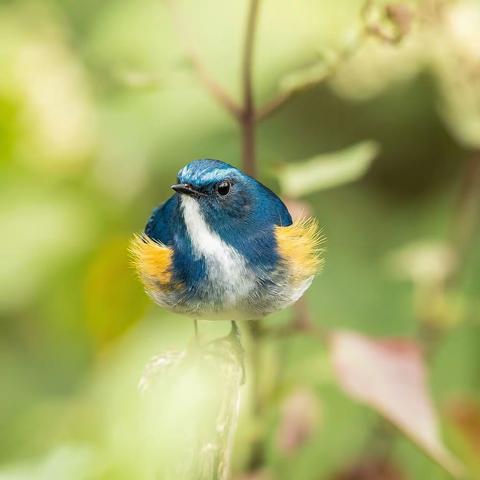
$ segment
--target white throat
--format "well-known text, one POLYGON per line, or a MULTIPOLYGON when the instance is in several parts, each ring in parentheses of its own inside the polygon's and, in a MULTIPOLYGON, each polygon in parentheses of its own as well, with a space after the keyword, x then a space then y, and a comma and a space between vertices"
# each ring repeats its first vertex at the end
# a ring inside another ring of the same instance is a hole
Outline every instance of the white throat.
POLYGON ((248 268, 241 254, 234 248, 223 241, 207 224, 201 211, 198 201, 186 195, 181 195, 181 203, 185 225, 192 244, 194 257, 205 259, 209 281, 212 282, 212 287, 224 290, 226 304, 233 306, 236 302, 247 295, 255 286, 255 278, 253 274, 248 268))

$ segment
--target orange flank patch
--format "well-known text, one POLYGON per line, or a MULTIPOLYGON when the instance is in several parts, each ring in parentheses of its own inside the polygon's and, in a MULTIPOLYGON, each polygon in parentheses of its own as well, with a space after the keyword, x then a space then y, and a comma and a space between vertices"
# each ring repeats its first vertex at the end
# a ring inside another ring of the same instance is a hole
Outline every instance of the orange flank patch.
POLYGON ((153 282, 168 286, 172 278, 171 268, 173 252, 171 248, 156 242, 145 235, 135 235, 130 246, 130 252, 132 257, 133 263, 142 279, 147 285, 153 282))
POLYGON ((325 238, 321 233, 317 221, 311 217, 297 220, 292 225, 284 227, 278 226, 275 227, 275 232, 279 254, 285 261, 295 281, 301 282, 314 275, 320 270, 323 264, 323 257, 325 238))

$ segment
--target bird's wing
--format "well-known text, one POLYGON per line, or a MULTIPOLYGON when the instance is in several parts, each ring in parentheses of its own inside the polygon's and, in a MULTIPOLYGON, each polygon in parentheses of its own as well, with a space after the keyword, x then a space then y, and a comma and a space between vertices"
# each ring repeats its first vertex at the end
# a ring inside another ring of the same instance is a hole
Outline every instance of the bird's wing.
POLYGON ((292 223, 292 218, 287 208, 283 202, 274 192, 264 185, 258 182, 257 182, 261 189, 261 200, 260 205, 268 207, 266 211, 262 208, 260 213, 264 216, 267 215, 270 221, 272 221, 274 225, 283 226, 290 226, 292 223))
POLYGON ((277 224, 279 226, 284 227, 291 226, 292 224, 292 218, 287 208, 283 202, 279 199, 278 206, 278 212, 279 220, 277 224))
POLYGON ((177 200, 175 195, 168 200, 153 210, 153 211, 146 225, 144 232, 150 239, 168 246, 171 246, 173 242, 173 226, 175 223, 175 208, 177 200))
POLYGON ((275 230, 278 252, 280 256, 286 263, 288 268, 294 279, 300 282, 316 274, 320 269, 323 263, 324 237, 321 233, 317 221, 313 218, 302 218, 287 226, 276 226, 275 230))

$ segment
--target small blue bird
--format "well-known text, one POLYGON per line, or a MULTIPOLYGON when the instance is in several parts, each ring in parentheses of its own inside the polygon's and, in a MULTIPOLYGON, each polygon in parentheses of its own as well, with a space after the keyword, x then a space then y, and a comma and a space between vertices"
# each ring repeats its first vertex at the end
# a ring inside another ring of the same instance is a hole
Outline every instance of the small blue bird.
POLYGON ((322 263, 321 248, 322 238, 315 219, 304 219, 293 223, 290 213, 279 197, 261 183, 232 166, 219 160, 202 159, 193 161, 179 171, 176 185, 172 185, 175 194, 153 211, 143 235, 134 237, 131 249, 136 267, 148 293, 158 304, 172 311, 187 315, 195 319, 254 320, 289 306, 300 298, 309 286, 322 263))

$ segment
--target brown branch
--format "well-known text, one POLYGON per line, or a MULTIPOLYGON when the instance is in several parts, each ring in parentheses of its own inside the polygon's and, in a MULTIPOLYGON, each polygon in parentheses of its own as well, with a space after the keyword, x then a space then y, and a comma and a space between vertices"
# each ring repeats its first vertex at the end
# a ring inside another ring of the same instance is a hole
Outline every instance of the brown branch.
POLYGON ((242 63, 242 77, 243 107, 240 121, 242 133, 242 162, 244 171, 249 175, 254 176, 256 172, 255 137, 255 108, 253 86, 253 59, 258 13, 260 0, 251 0, 249 6, 247 20, 242 63))
POLYGON ((245 38, 242 65, 242 71, 243 99, 245 111, 249 110, 253 110, 254 106, 253 99, 252 76, 253 66, 253 57, 256 32, 256 24, 259 5, 259 0, 251 0, 248 13, 245 38))
POLYGON ((223 88, 209 72, 202 60, 195 46, 195 43, 190 34, 190 32, 180 13, 177 0, 165 0, 165 2, 170 9, 175 27, 182 42, 184 50, 188 58, 195 70, 199 79, 206 89, 217 101, 223 107, 234 117, 239 120, 242 114, 242 109, 235 99, 223 88))

